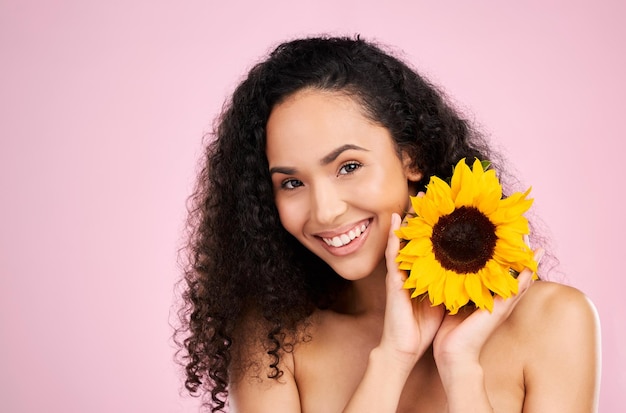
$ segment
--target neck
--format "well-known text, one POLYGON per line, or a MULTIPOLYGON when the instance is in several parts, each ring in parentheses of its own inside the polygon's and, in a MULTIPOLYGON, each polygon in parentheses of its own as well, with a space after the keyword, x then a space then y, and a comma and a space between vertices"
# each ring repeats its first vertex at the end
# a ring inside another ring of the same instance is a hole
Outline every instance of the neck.
POLYGON ((387 272, 384 259, 381 261, 374 271, 368 276, 360 280, 352 281, 341 300, 339 312, 355 315, 384 315, 386 300, 386 288, 385 281, 387 272))

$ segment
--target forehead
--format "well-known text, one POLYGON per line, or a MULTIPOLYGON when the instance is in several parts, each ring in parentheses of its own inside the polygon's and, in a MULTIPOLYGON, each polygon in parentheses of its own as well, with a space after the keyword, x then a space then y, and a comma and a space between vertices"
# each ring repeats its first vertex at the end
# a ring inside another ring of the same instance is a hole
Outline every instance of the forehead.
POLYGON ((290 95, 275 105, 270 114, 266 128, 271 132, 276 131, 276 126, 282 127, 287 126, 294 127, 301 123, 310 121, 321 127, 327 122, 331 123, 334 129, 342 125, 335 120, 342 120, 344 124, 350 121, 366 122, 371 123, 358 99, 345 92, 339 91, 332 91, 307 88, 290 95))
POLYGON ((386 136, 386 141, 391 141, 387 130, 374 122, 365 115, 364 110, 358 100, 345 93, 310 89, 305 89, 294 94, 275 106, 272 111, 267 123, 267 144, 266 151, 269 160, 276 159, 289 152, 297 151, 309 154, 318 154, 348 143, 360 145, 365 144, 372 144, 371 140, 386 136))

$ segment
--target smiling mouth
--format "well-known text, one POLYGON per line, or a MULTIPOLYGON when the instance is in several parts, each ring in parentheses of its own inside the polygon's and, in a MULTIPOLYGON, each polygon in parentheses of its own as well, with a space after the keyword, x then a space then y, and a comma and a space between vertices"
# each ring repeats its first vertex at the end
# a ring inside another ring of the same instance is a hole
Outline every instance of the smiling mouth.
POLYGON ((369 220, 363 224, 359 225, 347 232, 330 238, 322 237, 322 240, 329 246, 338 248, 350 244, 353 240, 357 238, 365 231, 369 224, 369 220))

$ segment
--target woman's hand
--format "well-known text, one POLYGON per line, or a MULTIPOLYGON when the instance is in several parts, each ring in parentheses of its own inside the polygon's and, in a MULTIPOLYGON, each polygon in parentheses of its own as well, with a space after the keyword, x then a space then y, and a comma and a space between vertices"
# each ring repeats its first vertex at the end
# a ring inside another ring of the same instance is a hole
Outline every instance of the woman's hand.
POLYGON ((386 288, 387 294, 383 333, 380 346, 382 350, 388 352, 412 369, 414 365, 432 343, 443 319, 444 311, 442 306, 432 307, 428 299, 411 299, 409 290, 402 288, 407 276, 405 272, 398 269, 396 259, 400 246, 400 240, 394 233, 400 226, 401 220, 399 215, 393 214, 385 256, 387 268, 386 288))
POLYGON ((343 413, 381 412, 396 412, 401 395, 407 379, 418 360, 431 345, 443 317, 443 307, 431 307, 429 300, 415 300, 411 299, 409 290, 402 288, 407 275, 398 269, 396 259, 400 246, 400 241, 394 231, 400 227, 400 216, 393 213, 385 254, 387 270, 386 281, 386 302, 382 337, 378 346, 371 351, 367 368, 361 381, 345 408, 343 413))
MULTIPOLYGON (((498 296, 494 297, 494 306, 492 312, 481 309, 475 310, 468 316, 464 316, 463 310, 456 315, 446 315, 434 340, 434 354, 438 364, 444 364, 462 361, 477 361, 483 346, 487 340, 496 329, 500 325, 507 319, 533 282, 531 270, 526 269, 518 275, 519 289, 517 294, 507 299, 498 296)), ((543 250, 537 250, 534 257, 538 260, 543 254, 543 250)))
MULTIPOLYGON (((450 412, 463 411, 463 407, 469 402, 489 408, 489 402, 484 389, 483 374, 479 359, 482 348, 493 333, 510 315, 532 284, 532 270, 526 269, 518 275, 519 289, 516 295, 507 299, 498 296, 494 298, 494 306, 492 312, 482 309, 475 310, 466 316, 462 311, 455 315, 446 314, 433 342, 433 351, 440 377, 448 398, 450 412)), ((544 250, 540 249, 535 252, 535 259, 539 262, 544 250)))

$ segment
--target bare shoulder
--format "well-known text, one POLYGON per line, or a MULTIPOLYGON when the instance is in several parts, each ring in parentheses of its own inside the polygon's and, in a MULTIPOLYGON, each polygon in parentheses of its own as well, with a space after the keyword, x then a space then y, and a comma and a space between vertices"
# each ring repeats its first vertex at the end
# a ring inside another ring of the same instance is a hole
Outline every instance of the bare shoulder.
POLYGON ((294 366, 292 348, 294 341, 295 334, 280 334, 284 344, 279 347, 277 342, 267 338, 271 327, 262 318, 250 316, 241 322, 234 335, 231 350, 231 365, 229 371, 229 403, 231 412, 296 412, 300 411, 298 393, 294 377, 294 366))
POLYGON ((524 385, 526 392, 524 412, 551 412, 555 411, 586 412, 596 411, 599 387, 600 363, 600 327, 598 315, 594 305, 587 296, 577 289, 569 286, 545 281, 537 281, 529 289, 512 314, 510 320, 516 339, 521 346, 526 349, 523 354, 524 385))
POLYGON ((544 348, 552 346, 569 346, 576 342, 580 346, 594 346, 599 334, 599 321, 597 312, 595 307, 589 298, 579 290, 570 286, 547 281, 537 281, 530 288, 515 309, 510 318, 510 324, 522 340, 529 342, 532 348, 544 348))
POLYGON ((512 315, 513 321, 524 324, 532 323, 533 329, 540 327, 564 331, 568 329, 577 329, 584 327, 591 329, 597 328, 598 318, 595 307, 589 298, 579 290, 570 286, 547 281, 536 281, 523 298, 512 315))

